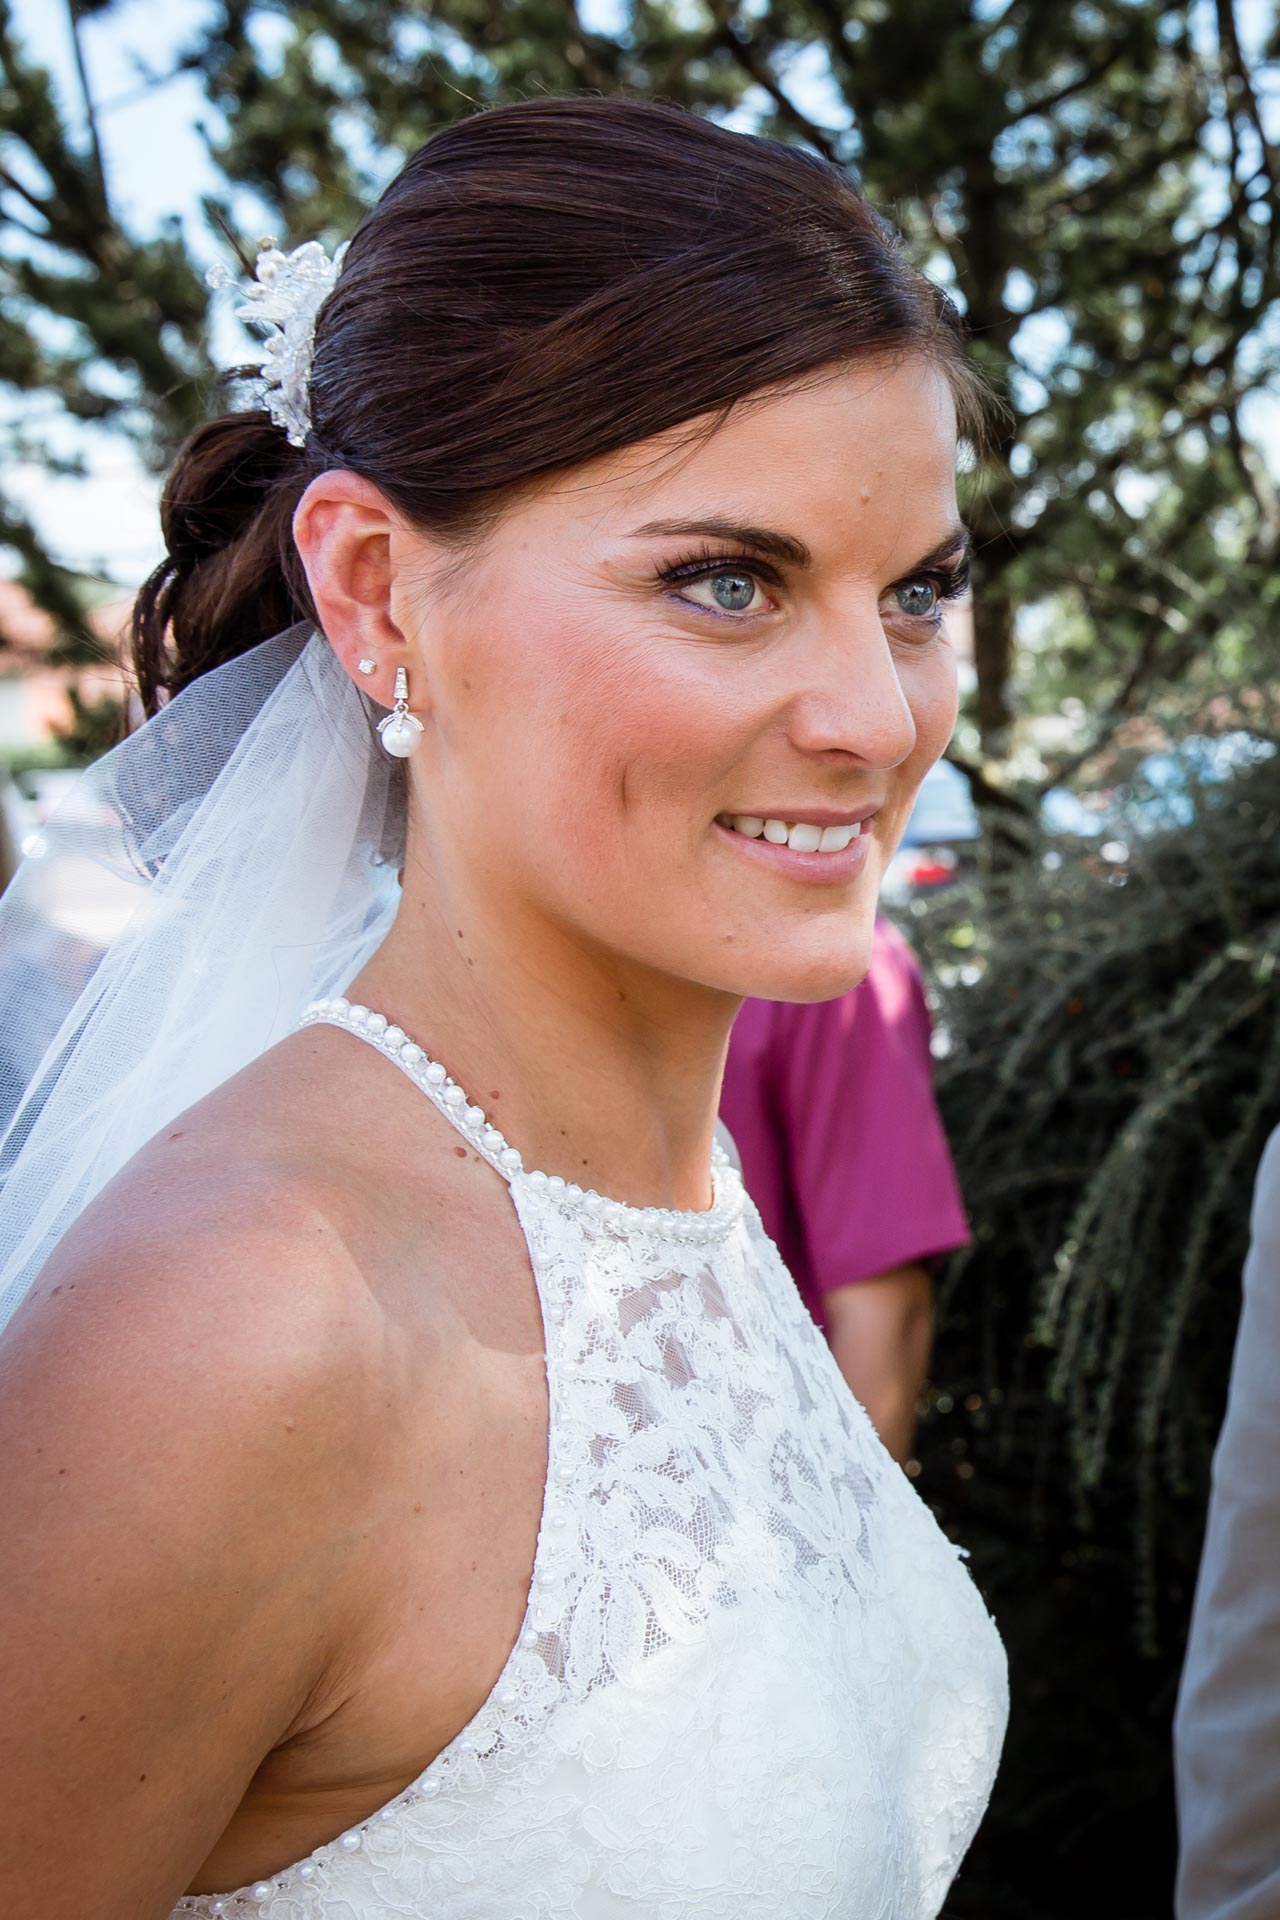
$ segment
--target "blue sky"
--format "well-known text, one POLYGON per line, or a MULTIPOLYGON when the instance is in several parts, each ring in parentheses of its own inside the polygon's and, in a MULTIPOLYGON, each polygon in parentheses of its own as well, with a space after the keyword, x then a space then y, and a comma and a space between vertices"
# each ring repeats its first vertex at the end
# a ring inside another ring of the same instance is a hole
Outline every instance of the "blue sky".
MULTIPOLYGON (((182 75, 157 88, 142 85, 137 65, 165 72, 207 10, 202 0, 129 0, 105 18, 87 20, 82 29, 87 65, 106 145, 111 193, 131 227, 148 232, 166 212, 190 213, 200 192, 217 186, 218 178, 196 129, 208 112, 197 75, 182 75)), ((72 62, 67 8, 50 0, 14 0, 13 14, 30 56, 53 73, 64 109, 73 120, 78 119, 79 95, 72 62)))
MULTIPOLYGON (((205 12, 206 0, 128 0, 106 17, 88 20, 81 32, 98 113, 112 200, 132 230, 145 235, 167 214, 182 217, 193 249, 211 261, 218 256, 199 214, 199 196, 225 183, 209 159, 199 127, 213 117, 196 75, 183 75, 159 85, 146 85, 146 72, 166 72, 205 12)), ((141 470, 126 442, 100 431, 87 431, 78 439, 88 471, 84 478, 57 478, 32 465, 6 475, 60 560, 128 588, 138 582, 160 557, 157 511, 158 482, 141 470)), ((51 69, 68 117, 75 119, 79 100, 65 5, 46 0, 13 0, 14 18, 31 57, 51 69)), ((839 124, 832 96, 820 81, 820 51, 814 61, 802 55, 788 74, 788 84, 809 111, 829 125, 839 124)), ((1280 398, 1279 394, 1256 399, 1245 422, 1250 433, 1280 476, 1280 398)), ((243 357, 243 339, 224 302, 215 331, 215 352, 226 364, 243 357)), ((614 0, 588 0, 579 9, 590 25, 609 31, 614 0)), ((1246 0, 1241 12, 1252 38, 1270 13, 1270 0, 1246 0)), ((1019 339, 1033 363, 1037 341, 1019 339)), ((1280 99, 1269 99, 1280 123, 1280 99)), ((252 227, 251 209, 242 224, 252 227)))
MULTIPOLYGON (((205 10, 202 0, 131 0, 106 20, 88 20, 83 29, 87 65, 99 115, 111 196, 133 232, 149 233, 166 214, 181 214, 193 242, 202 231, 198 197, 220 181, 197 128, 208 112, 197 75, 183 75, 157 88, 141 86, 137 63, 164 71, 205 10)), ((128 585, 136 584, 161 556, 157 511, 158 483, 141 469, 127 442, 101 432, 88 432, 78 440, 89 470, 86 479, 54 478, 31 466, 5 475, 61 560, 128 585)), ((49 0, 15 0, 13 14, 30 56, 53 72, 65 113, 75 122, 79 101, 66 8, 49 0)))

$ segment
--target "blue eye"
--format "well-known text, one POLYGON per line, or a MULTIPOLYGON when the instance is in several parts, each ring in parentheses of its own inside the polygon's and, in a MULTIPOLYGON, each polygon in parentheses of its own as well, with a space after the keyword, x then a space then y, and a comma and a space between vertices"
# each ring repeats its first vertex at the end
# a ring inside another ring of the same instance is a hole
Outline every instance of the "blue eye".
POLYGON ((895 598, 901 611, 913 618, 927 618, 934 613, 941 601, 936 584, 925 577, 907 583, 894 589, 895 598))
POLYGON ((757 584, 753 576, 745 572, 736 570, 722 572, 710 577, 708 583, 718 605, 728 612, 740 612, 749 607, 755 593, 757 584))
POLYGON ((763 578, 776 579, 775 571, 759 560, 747 565, 728 556, 705 549, 659 570, 658 578, 665 587, 676 589, 681 600, 694 609, 709 613, 738 616, 762 612, 762 608, 753 606, 763 578), (711 600, 695 598, 691 591, 695 588, 708 590, 711 600))

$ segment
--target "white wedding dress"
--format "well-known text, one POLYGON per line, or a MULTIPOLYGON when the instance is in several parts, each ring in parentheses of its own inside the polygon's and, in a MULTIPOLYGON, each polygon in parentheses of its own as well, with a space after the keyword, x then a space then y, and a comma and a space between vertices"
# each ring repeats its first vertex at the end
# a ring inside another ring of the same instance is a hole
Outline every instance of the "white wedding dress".
POLYGON ((960 1558, 852 1395, 725 1155, 716 1150, 713 1208, 701 1214, 630 1208, 531 1170, 437 1064, 379 1014, 332 999, 313 1004, 302 1019, 340 1024, 395 1062, 506 1179, 527 1243, 544 1319, 550 1418, 544 1500, 525 1621, 489 1699, 418 1780, 377 1813, 296 1864, 236 1893, 184 1897, 173 1914, 307 1920, 932 1920, 988 1803, 1006 1723, 1008 1678, 1002 1640, 960 1558))

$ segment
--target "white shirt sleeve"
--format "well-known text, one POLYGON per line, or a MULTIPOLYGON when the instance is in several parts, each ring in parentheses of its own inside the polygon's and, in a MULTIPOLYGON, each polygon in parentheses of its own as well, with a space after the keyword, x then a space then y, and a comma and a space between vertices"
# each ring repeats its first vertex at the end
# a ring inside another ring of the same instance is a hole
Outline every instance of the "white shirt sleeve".
POLYGON ((1226 1410, 1213 1461, 1209 1514, 1174 1722, 1174 1752, 1181 1849, 1175 1903, 1177 1920, 1274 1920, 1280 1913, 1280 1132, 1278 1127, 1264 1149, 1254 1193, 1249 1251, 1226 1410))

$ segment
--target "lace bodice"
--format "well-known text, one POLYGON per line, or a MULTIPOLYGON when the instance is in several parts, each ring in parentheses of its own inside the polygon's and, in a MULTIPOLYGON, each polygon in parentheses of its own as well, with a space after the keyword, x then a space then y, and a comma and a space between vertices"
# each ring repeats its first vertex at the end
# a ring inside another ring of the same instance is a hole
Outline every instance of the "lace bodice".
POLYGON ((234 1893, 183 1898, 173 1914, 287 1920, 724 1920, 933 1920, 986 1806, 1007 1721, 1007 1665, 998 1632, 960 1559, 854 1399, 725 1156, 716 1150, 713 1209, 703 1214, 634 1209, 532 1170, 436 1063, 382 1016, 339 1000, 314 1003, 302 1019, 343 1025, 397 1064, 509 1182, 542 1304, 550 1414, 545 1492, 525 1620, 493 1691, 471 1722, 396 1800, 293 1867, 234 1893))

